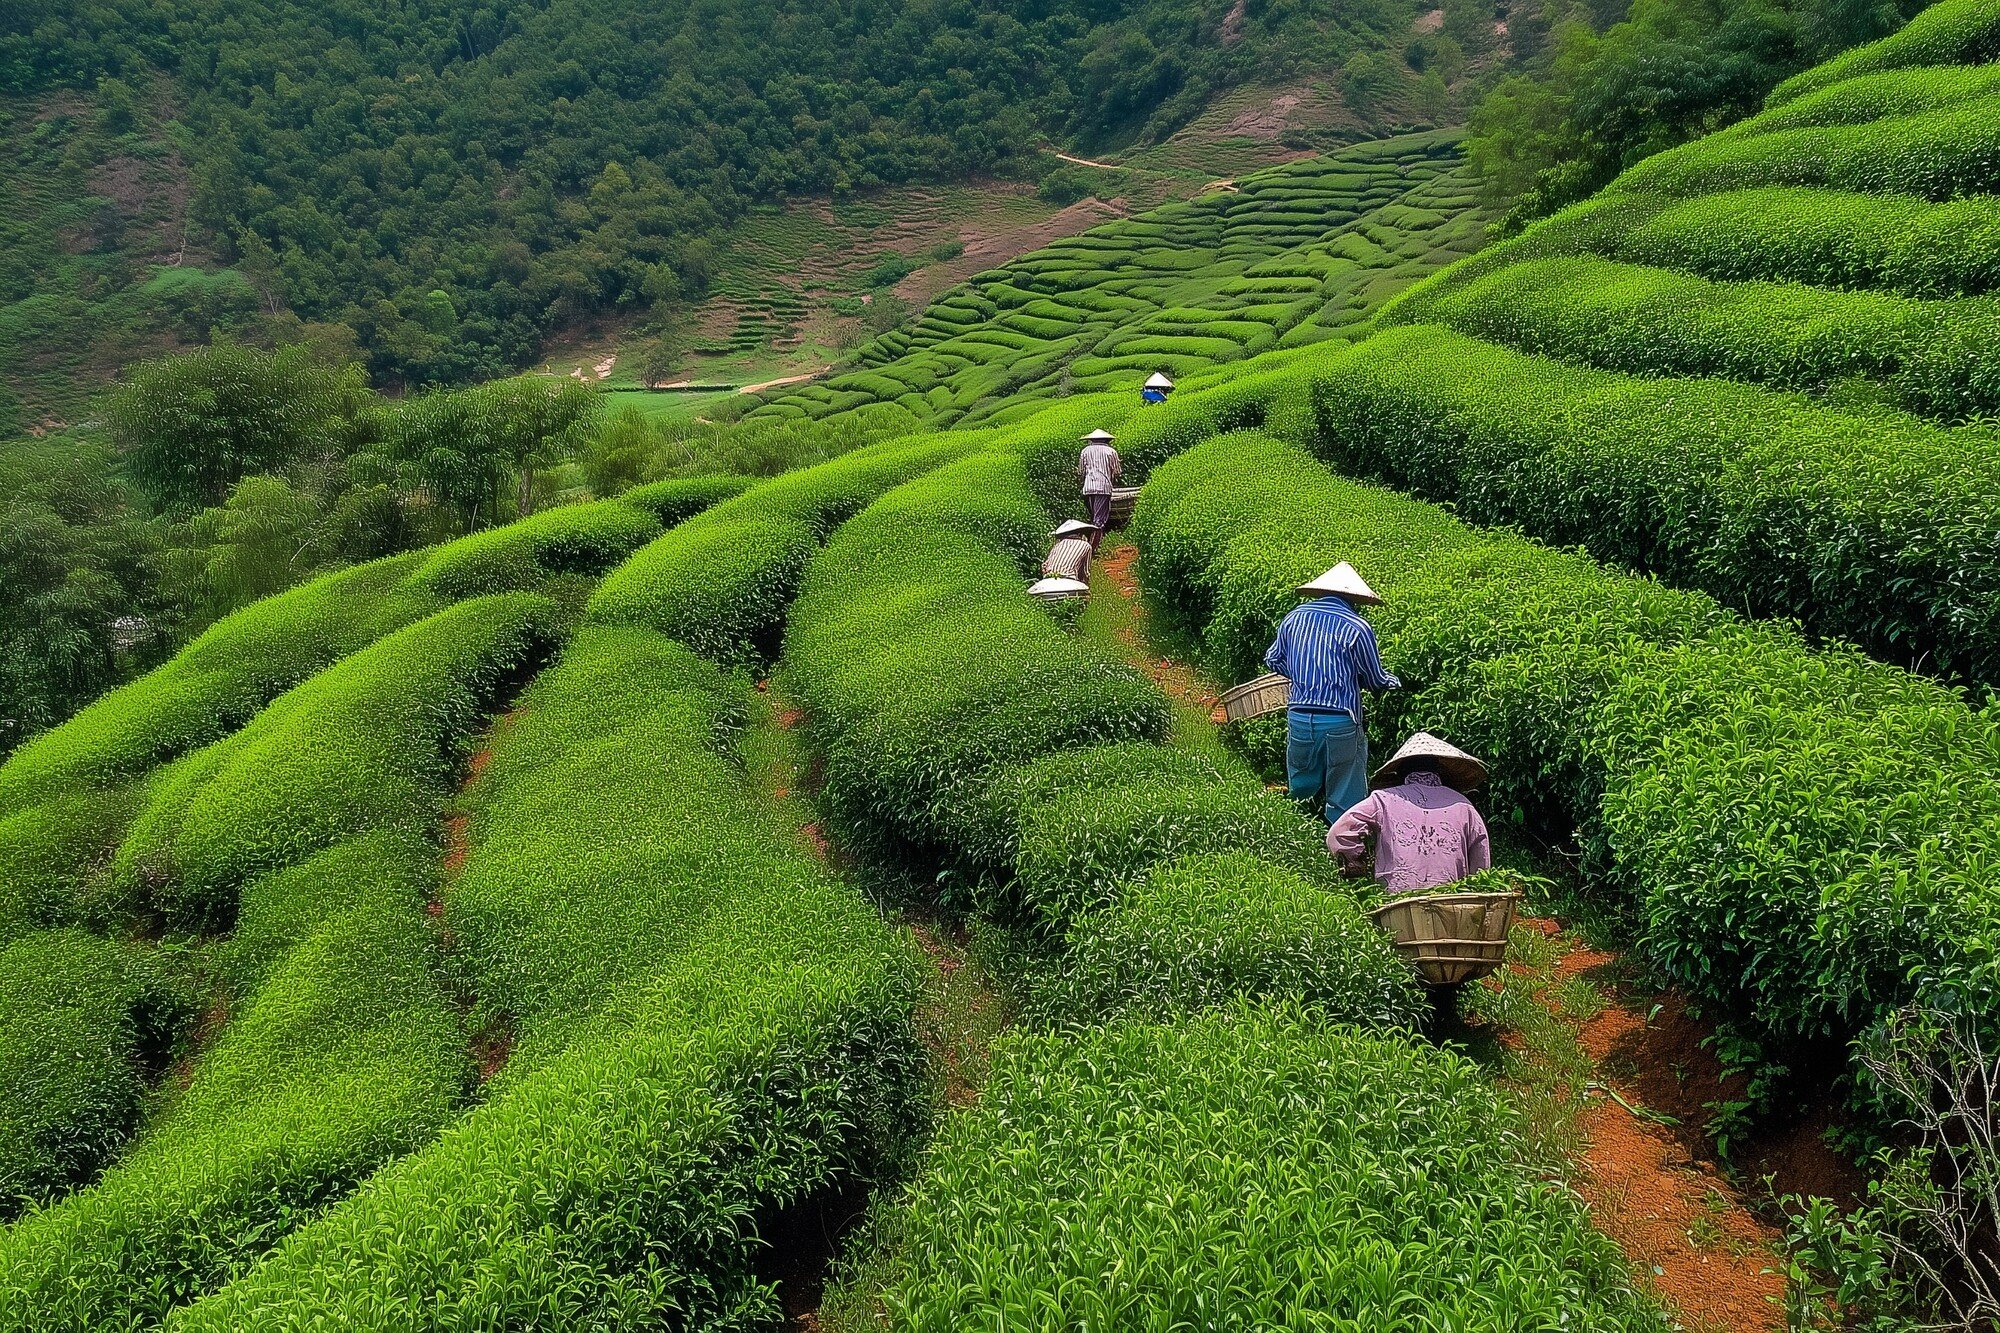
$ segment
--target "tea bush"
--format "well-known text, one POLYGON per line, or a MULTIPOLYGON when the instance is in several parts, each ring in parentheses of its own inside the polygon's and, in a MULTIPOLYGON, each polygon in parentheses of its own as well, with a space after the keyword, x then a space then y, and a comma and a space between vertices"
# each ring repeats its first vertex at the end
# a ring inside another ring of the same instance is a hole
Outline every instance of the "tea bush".
POLYGON ((21 1219, 0 1240, 0 1328, 83 1329, 156 1323, 181 1304, 218 1288, 277 1240, 393 1158, 430 1140, 456 1115, 472 1078, 458 1017, 437 976, 435 942, 425 917, 437 856, 428 839, 377 832, 342 843, 247 887, 239 926, 226 951, 235 997, 229 1024, 193 1067, 190 1083, 128 1153, 93 1186, 21 1219))
POLYGON ((1233 679, 1252 674, 1299 577, 1350 559, 1388 600, 1373 612, 1386 663, 1406 684, 1369 710, 1377 742, 1422 726, 1479 752, 1493 767, 1493 813, 1578 835, 1598 886, 1639 922, 1645 948, 1667 975, 1721 1013, 1796 1052, 1849 1036, 1889 1009, 1917 997, 1991 1011, 1989 866, 2000 852, 2000 721, 1939 686, 1843 650, 1814 651, 1783 627, 1742 623, 1700 595, 1670 591, 1503 533, 1480 532, 1425 504, 1334 478, 1293 445, 1214 440, 1162 466, 1139 506, 1151 541, 1168 541, 1178 528, 1175 495, 1189 507, 1193 532, 1180 557, 1207 594, 1206 644, 1219 672, 1233 679), (1231 531, 1212 531, 1203 506, 1225 491, 1259 498, 1262 517, 1242 511, 1231 531))
POLYGON ((649 512, 664 527, 672 527, 726 500, 732 499, 758 484, 758 478, 726 474, 712 474, 665 480, 638 486, 623 492, 617 498, 620 503, 649 512))
MULTIPOLYGON (((1584 543, 1595 555, 1705 590, 1754 614, 1796 616, 1817 633, 1843 636, 1881 654, 1953 676, 2000 681, 2000 467, 1982 432, 1962 435, 1887 415, 1848 415, 1801 399, 1720 381, 1645 380, 1568 367, 1432 328, 1389 331, 1324 366, 1313 382, 1318 421, 1314 449, 1337 467, 1449 501, 1474 522, 1517 523, 1551 543, 1584 543)), ((1159 550, 1165 573, 1176 559, 1170 542, 1159 550)))
POLYGON ((291 1235, 261 1265, 181 1316, 180 1327, 405 1327, 416 1306, 430 1327, 752 1325, 778 1316, 773 1290, 755 1268, 764 1226, 786 1209, 840 1182, 879 1177, 907 1150, 926 1099, 922 1056, 912 1031, 915 961, 864 901, 780 840, 716 745, 735 691, 710 664, 642 627, 590 627, 534 690, 477 788, 472 850, 446 904, 484 1018, 519 1017, 520 1045, 487 1097, 429 1146, 374 1174, 347 1200, 291 1235))
POLYGON ((30 933, 0 950, 0 1214, 10 1213, 25 1200, 43 1199, 94 1173, 134 1124, 143 1090, 139 1030, 133 1014, 137 990, 121 946, 78 930, 30 933))
POLYGON ((412 584, 451 600, 504 591, 535 589, 549 574, 568 573, 600 574, 658 535, 662 524, 654 515, 621 499, 555 508, 508 525, 475 534, 436 549, 414 573, 412 584))
POLYGON ((160 776, 119 851, 113 877, 123 889, 172 921, 195 927, 223 925, 233 919, 239 889, 257 875, 296 864, 320 849, 375 828, 424 833, 433 828, 478 719, 547 656, 553 645, 551 603, 529 593, 509 593, 460 603, 378 641, 289 692, 237 733, 191 756, 160 776))
POLYGON ((1769 99, 1772 106, 1782 106, 1829 85, 1862 74, 1927 65, 1976 64, 2000 59, 2000 14, 1996 14, 1990 0, 1942 0, 1923 11, 1896 32, 1877 41, 1849 51, 1786 81, 1773 91, 1769 99))
POLYGON ((1171 1025, 1135 1021, 1083 1033, 1006 1039, 979 1105, 947 1121, 909 1192, 885 1221, 888 1325, 909 1330, 1202 1327, 1223 1329, 1557 1327, 1664 1331, 1664 1315, 1632 1289, 1617 1247, 1592 1227, 1580 1201, 1524 1164, 1514 1113, 1474 1064, 1451 1052, 1324 1026, 1292 1007, 1227 1009, 1171 1025))
POLYGON ((1071 639, 1024 591, 1029 563, 1038 556, 1047 517, 1033 499, 1018 458, 997 452, 971 457, 896 491, 840 531, 814 563, 786 633, 783 681, 807 712, 807 736, 825 758, 824 806, 847 833, 925 860, 949 849, 948 830, 972 820, 981 782, 1009 764, 1060 749, 1165 736, 1170 720, 1164 699, 1138 674, 1071 639))
POLYGON ((1046 1021, 1086 1023, 1140 1015, 1164 1019, 1194 1013, 1248 997, 1292 997, 1322 1020, 1379 1027, 1416 1026, 1426 1007, 1412 970, 1346 891, 1332 891, 1244 849, 1165 861, 1129 887, 1109 907, 1078 917, 1065 932, 1062 958, 1052 977, 1030 994, 1030 1013, 1046 1021))
POLYGON ((587 616, 595 623, 645 625, 720 662, 749 664, 770 656, 808 559, 827 533, 886 489, 970 449, 975 441, 942 437, 917 437, 865 447, 821 464, 765 482, 679 526, 645 548, 606 579, 588 606, 587 616))

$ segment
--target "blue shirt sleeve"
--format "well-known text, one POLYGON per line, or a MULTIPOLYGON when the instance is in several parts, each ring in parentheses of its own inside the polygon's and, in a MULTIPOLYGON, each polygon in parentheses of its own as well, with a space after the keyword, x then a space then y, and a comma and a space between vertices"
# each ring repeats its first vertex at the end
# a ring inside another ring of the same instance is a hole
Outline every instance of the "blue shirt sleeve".
POLYGON ((1287 657, 1286 650, 1292 616, 1288 615, 1280 624, 1273 642, 1264 656, 1264 664, 1268 670, 1288 677, 1292 674, 1287 669, 1287 657))
POLYGON ((1363 631, 1357 638, 1353 652, 1356 679, 1368 690, 1400 689, 1401 684, 1398 678, 1386 672, 1381 663, 1376 639, 1371 627, 1364 623, 1363 631))

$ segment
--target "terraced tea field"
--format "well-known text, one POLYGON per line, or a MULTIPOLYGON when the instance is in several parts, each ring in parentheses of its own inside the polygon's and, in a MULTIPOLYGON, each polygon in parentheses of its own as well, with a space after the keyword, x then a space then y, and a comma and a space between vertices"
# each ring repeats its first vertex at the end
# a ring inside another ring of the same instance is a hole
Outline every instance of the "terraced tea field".
MULTIPOLYGON (((1478 238, 1452 136, 1425 133, 1268 169, 974 274, 851 373, 762 403, 765 421, 852 416, 888 437, 785 476, 663 481, 327 577, 235 613, 173 660, 14 751, 0 774, 0 1328, 964 1328, 1773 1329, 1799 1318, 1918 1314, 1939 1294, 1893 1264, 1822 1300, 1781 1235, 1668 1151, 1798 1125, 1889 1131, 1899 1107, 1860 1096, 1868 1042, 1912 1011, 2000 1031, 2000 719, 1981 693, 1997 661, 1989 319, 2000 2, 1946 0, 1900 33, 1787 85, 1759 119, 1637 166, 1602 196, 1390 298, 1478 238), (1384 597, 1368 614, 1399 688, 1371 698, 1366 725, 1377 752, 1422 727, 1484 756, 1500 883, 1613 934, 1658 1001, 1601 1027, 1698 1026, 1730 1063, 1708 1124, 1670 1126, 1586 1040, 1612 995, 1561 974, 1548 933, 1516 932, 1510 968, 1472 997, 1470 1028, 1424 1032, 1427 997, 1368 913, 1379 890, 1335 873, 1320 824, 1270 784, 1271 724, 1213 729, 1189 700, 1253 674, 1302 577, 1351 560, 1384 597), (1109 428, 1141 493, 1122 549, 1083 608, 1026 595, 1053 522, 1073 513, 1077 438, 1109 428), (1647 1180, 1604 1175, 1606 1119, 1645 1148, 1647 1180), (1630 1196, 1676 1172, 1675 1211, 1648 1218, 1630 1196), (1167 404, 1141 406, 1136 381, 1163 366, 1183 381, 1167 404)), ((1968 1150, 1957 1138, 1881 1177, 1925 1181, 1968 1150)), ((1946 1201, 1976 1237, 1998 1221, 1971 1195, 1946 1201)))
POLYGON ((1485 221, 1473 205, 1454 134, 1437 132, 1383 141, 1254 173, 1234 186, 1102 226, 974 278, 934 301, 911 329, 889 332, 860 351, 863 368, 775 399, 755 415, 819 417, 856 410, 883 427, 1013 419, 1062 394, 1133 385, 1157 369, 1179 378, 1272 350, 1355 336, 1372 311, 1396 290, 1479 246, 1485 221))

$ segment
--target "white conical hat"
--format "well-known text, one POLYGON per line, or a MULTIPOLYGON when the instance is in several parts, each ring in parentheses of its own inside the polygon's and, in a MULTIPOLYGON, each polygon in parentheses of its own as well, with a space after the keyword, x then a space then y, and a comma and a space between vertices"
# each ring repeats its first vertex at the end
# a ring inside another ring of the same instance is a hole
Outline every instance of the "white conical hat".
POLYGON ((1061 539, 1093 533, 1100 531, 1097 525, 1081 520, 1072 519, 1065 521, 1054 530, 1048 534, 1051 539, 1061 539))
POLYGON ((1336 594, 1353 601, 1377 604, 1382 600, 1361 577, 1351 564, 1343 561, 1312 580, 1299 586, 1298 593, 1316 596, 1336 594))
POLYGON ((1089 584, 1075 579, 1056 577, 1042 578, 1028 587, 1028 593, 1032 596, 1051 599, 1088 594, 1089 584))
POLYGON ((1143 387, 1150 389, 1166 389, 1171 390, 1174 386, 1174 382, 1162 372, 1156 372, 1146 381, 1143 387))
POLYGON ((1111 433, 1101 428, 1097 428, 1080 438, 1086 443, 1099 444, 1107 444, 1112 442, 1115 438, 1111 433))
POLYGON ((1480 760, 1428 732, 1419 731, 1412 735, 1395 754, 1372 774, 1371 785, 1377 787, 1393 785, 1401 781, 1413 760, 1428 760, 1435 764, 1444 782, 1457 790, 1466 791, 1481 785, 1487 777, 1486 767, 1480 760))

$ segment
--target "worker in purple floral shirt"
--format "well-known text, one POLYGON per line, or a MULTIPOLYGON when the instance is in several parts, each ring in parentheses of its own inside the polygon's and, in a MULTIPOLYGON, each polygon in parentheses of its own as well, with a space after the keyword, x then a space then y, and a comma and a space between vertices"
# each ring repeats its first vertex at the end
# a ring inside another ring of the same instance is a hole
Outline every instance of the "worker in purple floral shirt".
POLYGON ((1484 821, 1463 792, 1483 783, 1487 771, 1476 758, 1428 733, 1419 731, 1373 775, 1374 791, 1336 820, 1327 833, 1327 847, 1348 874, 1361 874, 1369 842, 1373 840, 1375 876, 1389 894, 1422 892, 1455 882, 1490 866, 1490 840, 1484 821))
POLYGON ((1349 563, 1342 562, 1297 590, 1308 599, 1284 618, 1263 661, 1268 669, 1290 679, 1286 753, 1289 791, 1294 800, 1332 823, 1367 794, 1367 753, 1360 691, 1400 688, 1400 682, 1383 669, 1372 627, 1354 608, 1360 604, 1379 604, 1380 600, 1349 563))

